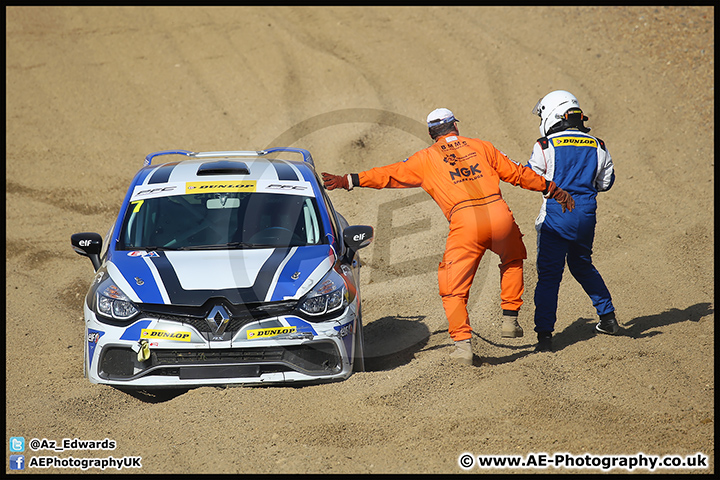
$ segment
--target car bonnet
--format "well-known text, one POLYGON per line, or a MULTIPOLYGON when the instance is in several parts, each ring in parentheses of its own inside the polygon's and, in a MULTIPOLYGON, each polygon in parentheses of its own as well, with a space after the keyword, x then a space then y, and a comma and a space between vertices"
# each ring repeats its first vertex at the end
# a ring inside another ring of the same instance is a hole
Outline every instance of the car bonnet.
POLYGON ((276 248, 198 251, 116 251, 108 260, 107 273, 132 302, 202 306, 208 298, 221 296, 235 304, 277 301, 300 298, 314 287, 333 266, 336 260, 333 249, 328 245, 276 248))

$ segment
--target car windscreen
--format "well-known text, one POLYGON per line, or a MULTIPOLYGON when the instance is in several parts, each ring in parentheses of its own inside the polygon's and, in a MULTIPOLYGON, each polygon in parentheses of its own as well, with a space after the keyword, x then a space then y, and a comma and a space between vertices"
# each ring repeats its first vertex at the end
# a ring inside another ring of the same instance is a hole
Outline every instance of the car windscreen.
POLYGON ((203 193, 149 198, 130 202, 123 221, 118 250, 152 249, 165 250, 252 248, 263 248, 312 245, 327 243, 315 198, 306 196, 271 193, 232 192, 228 193, 203 193))

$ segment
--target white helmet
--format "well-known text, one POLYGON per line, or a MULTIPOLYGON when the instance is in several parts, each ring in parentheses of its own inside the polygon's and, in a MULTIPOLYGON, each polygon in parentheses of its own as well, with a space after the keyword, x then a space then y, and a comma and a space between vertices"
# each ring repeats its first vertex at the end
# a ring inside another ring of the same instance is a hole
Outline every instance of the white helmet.
POLYGON ((548 94, 538 101, 535 107, 533 108, 532 113, 540 116, 541 120, 539 129, 542 136, 545 137, 553 126, 562 121, 566 112, 571 109, 580 109, 578 99, 568 91, 558 90, 548 94))

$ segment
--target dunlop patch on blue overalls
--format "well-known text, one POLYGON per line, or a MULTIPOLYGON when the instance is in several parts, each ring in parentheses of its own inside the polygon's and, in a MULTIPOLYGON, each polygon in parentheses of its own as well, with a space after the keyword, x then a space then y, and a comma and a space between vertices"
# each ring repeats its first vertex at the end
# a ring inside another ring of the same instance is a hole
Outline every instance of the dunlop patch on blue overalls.
POLYGON ((554 147, 566 146, 570 146, 591 147, 597 148, 597 142, 594 138, 586 137, 568 136, 563 137, 556 137, 551 139, 554 147))

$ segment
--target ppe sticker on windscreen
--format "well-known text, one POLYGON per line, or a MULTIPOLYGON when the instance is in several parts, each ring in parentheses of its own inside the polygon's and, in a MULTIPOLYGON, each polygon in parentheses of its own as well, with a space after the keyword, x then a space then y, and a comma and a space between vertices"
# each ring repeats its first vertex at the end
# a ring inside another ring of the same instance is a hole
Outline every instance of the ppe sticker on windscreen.
POLYGON ((135 186, 132 194, 131 201, 135 201, 144 199, 162 197, 185 194, 185 182, 176 182, 172 183, 167 183, 159 185, 139 185, 135 186))

